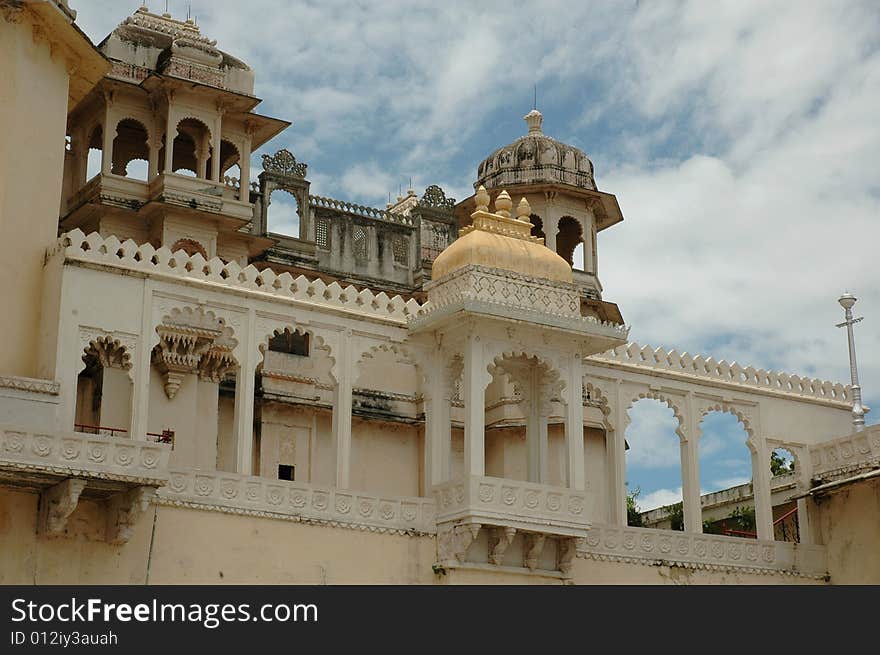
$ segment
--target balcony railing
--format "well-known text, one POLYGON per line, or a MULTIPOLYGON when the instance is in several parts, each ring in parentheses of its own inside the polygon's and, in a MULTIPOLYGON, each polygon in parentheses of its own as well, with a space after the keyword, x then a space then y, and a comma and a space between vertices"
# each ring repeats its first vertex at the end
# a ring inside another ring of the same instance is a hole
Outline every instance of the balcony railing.
POLYGON ((227 472, 181 469, 172 471, 168 485, 160 491, 160 496, 169 502, 209 508, 221 511, 328 524, 388 531, 435 533, 434 500, 418 497, 403 497, 340 489, 328 486, 245 475, 227 472))
POLYGON ((502 478, 474 476, 469 478, 454 480, 434 487, 434 494, 437 505, 437 523, 459 521, 504 527, 564 536, 584 536, 590 525, 590 515, 592 507, 592 496, 589 492, 502 478))

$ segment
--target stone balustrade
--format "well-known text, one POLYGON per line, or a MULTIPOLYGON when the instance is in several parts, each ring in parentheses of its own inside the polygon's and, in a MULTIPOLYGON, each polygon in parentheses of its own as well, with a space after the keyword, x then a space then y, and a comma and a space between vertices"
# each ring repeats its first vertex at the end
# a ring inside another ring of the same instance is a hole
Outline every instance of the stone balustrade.
POLYGON ((771 574, 783 573, 823 579, 827 575, 826 552, 825 547, 792 543, 644 528, 624 528, 595 524, 588 529, 585 539, 578 540, 576 556, 589 559, 648 565, 667 565, 706 570, 742 570, 771 574))
POLYGON ((776 390, 789 394, 806 396, 841 402, 851 402, 850 388, 844 384, 803 377, 793 374, 763 370, 715 359, 659 348, 654 349, 633 342, 587 358, 587 362, 608 363, 617 363, 629 366, 650 368, 749 387, 776 390))
POLYGON ((414 220, 406 215, 326 197, 309 195, 309 204, 315 207, 334 209, 347 213, 370 219, 393 222, 408 226, 415 226, 414 220))
POLYGON ((813 479, 827 481, 848 474, 852 474, 880 467, 880 425, 875 425, 849 435, 810 447, 810 455, 813 468, 813 479))
POLYGON ((29 473, 42 476, 49 474, 65 477, 89 478, 105 480, 112 480, 149 486, 161 486, 168 478, 168 465, 171 447, 156 443, 72 432, 37 432, 11 427, 2 427, 0 431, 0 467, 17 471, 19 477, 26 478, 29 473))
POLYGON ((462 521, 484 525, 491 525, 564 536, 583 536, 590 523, 588 513, 592 503, 589 492, 577 491, 572 489, 507 479, 472 475, 469 479, 457 479, 434 487, 438 523, 462 521))
POLYGON ((167 486, 160 491, 159 502, 170 504, 274 518, 281 518, 384 532, 419 533, 435 533, 434 514, 434 501, 427 498, 390 496, 339 489, 334 487, 215 471, 189 470, 173 470, 167 486))

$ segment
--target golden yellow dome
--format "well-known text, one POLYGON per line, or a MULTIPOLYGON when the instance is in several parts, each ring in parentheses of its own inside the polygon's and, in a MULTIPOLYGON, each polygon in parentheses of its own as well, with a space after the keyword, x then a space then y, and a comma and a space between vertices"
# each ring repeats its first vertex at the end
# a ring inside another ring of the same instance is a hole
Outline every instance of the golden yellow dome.
POLYGON ((469 265, 477 265, 510 271, 538 278, 563 282, 572 282, 572 268, 563 258, 545 246, 543 239, 531 236, 530 207, 524 197, 517 206, 517 218, 510 217, 511 199, 505 190, 496 198, 495 213, 488 212, 489 195, 481 185, 475 197, 477 209, 472 215, 473 224, 462 229, 459 237, 436 258, 432 267, 432 280, 437 280, 469 265))

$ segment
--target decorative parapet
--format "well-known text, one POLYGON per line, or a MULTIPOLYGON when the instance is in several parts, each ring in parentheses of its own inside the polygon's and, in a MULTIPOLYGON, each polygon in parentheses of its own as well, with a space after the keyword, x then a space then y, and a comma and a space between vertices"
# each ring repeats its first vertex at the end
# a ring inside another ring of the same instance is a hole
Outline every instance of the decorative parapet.
POLYGON ((14 376, 0 376, 0 389, 7 389, 24 392, 57 396, 60 392, 60 383, 55 381, 14 376))
POLYGON ((576 556, 589 559, 658 566, 662 565, 716 571, 739 571, 763 574, 781 574, 820 578, 827 577, 826 549, 819 546, 711 535, 645 528, 624 528, 593 524, 589 529, 584 539, 578 541, 576 556))
POLYGON ((167 481, 170 446, 143 441, 70 432, 56 433, 46 433, 6 427, 0 429, 0 468, 23 472, 46 473, 64 476, 91 479, 114 480, 149 486, 161 486, 167 481))
POLYGON ((473 476, 468 479, 457 479, 434 487, 434 495, 437 505, 437 523, 458 522, 506 527, 545 534, 568 536, 583 536, 590 523, 588 515, 588 493, 565 488, 507 479, 481 476, 473 476))
POLYGON ((430 298, 409 320, 411 327, 416 328, 438 316, 464 308, 475 309, 506 316, 514 313, 516 318, 547 323, 549 318, 557 326, 578 331, 600 332, 605 336, 616 339, 625 339, 629 331, 627 326, 598 320, 594 317, 580 315, 580 300, 576 285, 545 280, 518 273, 471 264, 458 270, 438 281, 433 281, 425 286, 430 298))
POLYGON ((339 489, 332 487, 214 471, 188 470, 173 470, 168 485, 159 492, 159 502, 176 505, 216 511, 318 523, 381 532, 416 533, 435 533, 434 501, 428 498, 383 496, 339 489))
POLYGON ((311 280, 303 276, 294 277, 285 272, 279 275, 270 269, 259 270, 251 264, 243 268, 234 261, 227 263, 216 257, 207 260, 199 253, 191 255, 181 250, 173 252, 167 247, 156 249, 150 244, 137 245, 132 239, 121 242, 114 236, 106 238, 95 232, 86 235, 78 228, 61 236, 54 247, 47 254, 48 259, 61 252, 67 260, 92 263, 141 272, 148 275, 163 275, 186 279, 196 280, 245 291, 260 292, 281 298, 287 298, 309 304, 350 311, 402 324, 422 307, 413 299, 405 301, 399 296, 390 297, 383 292, 376 294, 368 289, 359 290, 352 286, 344 287, 335 282, 328 284, 319 279, 311 280))
POLYGON ((325 197, 310 195, 309 200, 311 206, 332 209, 369 219, 390 222, 408 226, 415 226, 415 221, 409 216, 394 212, 356 204, 325 197))
POLYGON ((850 387, 839 383, 803 377, 792 374, 763 370, 715 359, 659 348, 654 349, 631 342, 600 354, 590 356, 587 361, 602 364, 622 364, 628 367, 647 368, 685 375, 711 379, 742 386, 779 391, 783 393, 812 397, 844 403, 851 402, 850 387))
POLYGON ((875 425, 850 435, 809 447, 813 470, 812 479, 827 481, 847 475, 859 473, 876 468, 880 468, 880 425, 875 425))

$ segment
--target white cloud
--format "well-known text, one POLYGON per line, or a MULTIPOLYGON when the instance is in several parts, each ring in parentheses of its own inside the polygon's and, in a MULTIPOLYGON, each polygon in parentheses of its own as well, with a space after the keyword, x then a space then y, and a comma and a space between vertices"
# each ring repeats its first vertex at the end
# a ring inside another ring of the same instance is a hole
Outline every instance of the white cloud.
POLYGON ((681 486, 676 489, 659 489, 639 497, 635 500, 639 511, 644 512, 681 502, 683 497, 681 486))
POLYGON ((629 411, 630 423, 626 431, 626 439, 630 447, 626 454, 627 468, 638 469, 674 468, 680 466, 680 455, 679 438, 675 432, 678 422, 670 408, 656 400, 639 400, 629 411))

